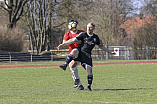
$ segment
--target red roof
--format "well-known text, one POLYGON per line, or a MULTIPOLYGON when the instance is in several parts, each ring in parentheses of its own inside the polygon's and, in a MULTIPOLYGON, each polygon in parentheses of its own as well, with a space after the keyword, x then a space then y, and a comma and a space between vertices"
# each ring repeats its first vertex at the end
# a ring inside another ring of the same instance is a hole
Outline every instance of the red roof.
POLYGON ((127 18, 125 22, 120 26, 120 28, 124 28, 127 34, 131 34, 133 31, 133 30, 141 28, 143 25, 149 23, 150 25, 153 21, 154 23, 154 20, 157 18, 153 17, 146 17, 143 19, 142 19, 139 17, 133 17, 131 18, 127 18))

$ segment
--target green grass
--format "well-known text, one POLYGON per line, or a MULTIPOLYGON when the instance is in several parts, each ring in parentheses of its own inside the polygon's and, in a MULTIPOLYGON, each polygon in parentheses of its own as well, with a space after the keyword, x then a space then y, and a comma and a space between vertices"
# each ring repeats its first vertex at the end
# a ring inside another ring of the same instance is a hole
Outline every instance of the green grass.
MULTIPOLYGON (((85 90, 83 91, 79 91, 72 87, 74 82, 73 82, 69 68, 65 71, 63 71, 57 67, 53 67, 31 68, 20 68, 0 69, 0 104, 104 104, 153 104, 157 103, 157 64, 126 64, 122 65, 95 65, 93 69, 94 78, 92 87, 93 91, 89 92, 85 90)), ((79 74, 81 78, 82 83, 86 90, 87 84, 87 74, 85 70, 79 65, 79 74)), ((53 62, 53 64, 59 64, 64 62, 53 62)), ((32 63, 21 63, 27 65, 32 65, 32 63)), ((39 64, 47 64, 42 62, 39 64)), ((50 65, 50 62, 46 63, 50 65)))

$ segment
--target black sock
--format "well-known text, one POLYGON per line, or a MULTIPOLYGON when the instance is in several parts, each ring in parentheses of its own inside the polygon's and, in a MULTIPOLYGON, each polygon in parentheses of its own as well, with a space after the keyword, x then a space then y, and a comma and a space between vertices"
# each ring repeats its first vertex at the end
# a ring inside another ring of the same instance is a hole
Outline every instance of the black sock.
POLYGON ((89 75, 87 76, 88 84, 89 85, 93 84, 92 83, 93 77, 93 75, 89 75))
POLYGON ((74 56, 70 54, 69 54, 66 59, 65 62, 67 66, 74 58, 74 56))

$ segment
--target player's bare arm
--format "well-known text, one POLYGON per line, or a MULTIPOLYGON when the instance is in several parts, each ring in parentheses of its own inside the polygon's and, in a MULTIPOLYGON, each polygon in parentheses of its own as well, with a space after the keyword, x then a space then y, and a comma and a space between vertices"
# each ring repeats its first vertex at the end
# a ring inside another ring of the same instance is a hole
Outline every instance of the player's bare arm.
MULTIPOLYGON (((76 41, 76 43, 81 44, 82 42, 83 41, 80 40, 76 41)), ((69 40, 63 40, 63 42, 61 43, 63 43, 69 40)))
POLYGON ((97 46, 103 50, 108 52, 112 54, 117 54, 115 52, 111 51, 103 45, 102 41, 100 39, 100 44, 97 46))
POLYGON ((67 41, 69 40, 63 40, 62 44, 63 43, 67 41))
POLYGON ((69 39, 69 40, 64 42, 57 47, 59 51, 62 47, 63 47, 73 43, 79 41, 75 38, 71 38, 73 39, 69 39))

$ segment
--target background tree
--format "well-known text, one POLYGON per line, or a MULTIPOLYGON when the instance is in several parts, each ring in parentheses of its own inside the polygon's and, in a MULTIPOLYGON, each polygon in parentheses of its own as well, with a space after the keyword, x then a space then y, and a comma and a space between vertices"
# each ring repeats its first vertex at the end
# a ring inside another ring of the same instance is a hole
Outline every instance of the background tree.
POLYGON ((91 12, 89 12, 92 7, 92 2, 91 2, 88 0, 82 0, 84 1, 78 0, 61 0, 58 5, 56 12, 57 16, 56 20, 54 21, 54 25, 60 24, 64 24, 58 28, 62 29, 64 31, 68 31, 67 24, 68 26, 69 21, 73 19, 78 21, 79 23, 79 28, 84 29, 86 29, 86 23, 89 23, 86 21, 91 19, 89 18, 91 14, 91 12))
POLYGON ((145 17, 148 16, 152 16, 157 17, 157 0, 143 0, 142 4, 143 3, 144 4, 141 8, 141 12, 145 17))
POLYGON ((9 19, 8 17, 9 20, 8 27, 12 29, 12 28, 16 26, 17 21, 19 21, 23 15, 24 8, 25 4, 30 0, 4 0, 5 5, 1 6, 1 8, 3 8, 8 14, 9 19))
POLYGON ((147 51, 156 46, 157 44, 157 32, 156 34, 157 28, 156 28, 157 26, 155 22, 153 23, 148 23, 144 25, 140 29, 136 29, 135 33, 132 37, 134 51, 135 53, 135 57, 133 58, 138 59, 139 59, 139 55, 140 56, 147 58, 145 57, 148 56, 148 59, 152 59, 153 57, 154 52, 151 52, 150 50, 149 54, 147 53, 148 55, 146 55, 146 51, 147 51), (144 53, 143 48, 146 48, 147 46, 147 49, 144 53), (141 49, 138 51, 137 50, 136 52, 137 48, 141 49))
POLYGON ((1 25, 0 28, 0 51, 8 51, 15 52, 19 52, 23 51, 24 44, 23 43, 24 38, 23 35, 24 34, 23 31, 19 28, 13 29, 8 31, 8 28, 5 26, 1 25))
POLYGON ((157 44, 157 36, 156 32, 157 27, 156 22, 157 24, 157 0, 143 0, 143 3, 142 1, 140 2, 144 5, 140 7, 142 8, 141 9, 139 15, 138 15, 142 21, 142 27, 138 29, 135 29, 133 36, 132 34, 132 39, 133 43, 132 45, 134 49, 134 53, 135 59, 139 59, 139 56, 145 57, 145 59, 147 55, 147 59, 149 59, 153 58, 153 54, 155 54, 151 51, 149 51, 150 53, 146 55, 146 52, 151 49, 156 48, 157 44), (146 51, 144 53, 143 50, 145 47, 146 51), (137 51, 137 49, 138 48, 141 50, 137 51))
POLYGON ((117 0, 115 1, 111 0, 107 1, 103 1, 97 0, 99 1, 95 1, 93 5, 94 17, 92 20, 95 21, 98 27, 97 28, 98 31, 95 31, 99 34, 101 34, 101 36, 100 36, 103 40, 106 46, 113 45, 119 45, 122 43, 120 43, 122 39, 120 38, 124 38, 126 36, 126 32, 125 31, 121 31, 120 26, 127 20, 127 16, 130 14, 133 9, 131 0, 117 0))
POLYGON ((25 21, 26 21, 28 27, 30 32, 31 48, 33 51, 35 47, 37 51, 37 55, 38 54, 42 51, 47 50, 45 49, 49 49, 48 45, 51 38, 51 27, 53 19, 55 16, 55 7, 57 3, 56 0, 35 0, 31 2, 29 2, 27 3, 27 7, 29 10, 26 15, 25 21))
MULTIPOLYGON (((87 15, 81 14, 86 12, 84 11, 86 10, 87 12, 87 8, 82 6, 82 2, 83 3, 87 5, 89 4, 88 0, 83 1, 71 0, 63 0, 59 1, 53 0, 36 0, 32 1, 29 1, 27 4, 27 8, 24 10, 28 10, 27 13, 25 20, 30 31, 31 48, 33 51, 35 46, 38 55, 41 51, 48 50, 54 48, 54 44, 51 44, 56 40, 55 36, 56 32, 57 32, 59 36, 60 32, 62 33, 62 35, 61 37, 65 34, 61 32, 62 31, 67 31, 67 26, 70 20, 72 19, 79 20, 79 21, 83 20, 82 23, 87 19, 87 15), (82 7, 81 10, 78 8, 82 7)), ((58 42, 57 44, 59 44, 58 42)))

